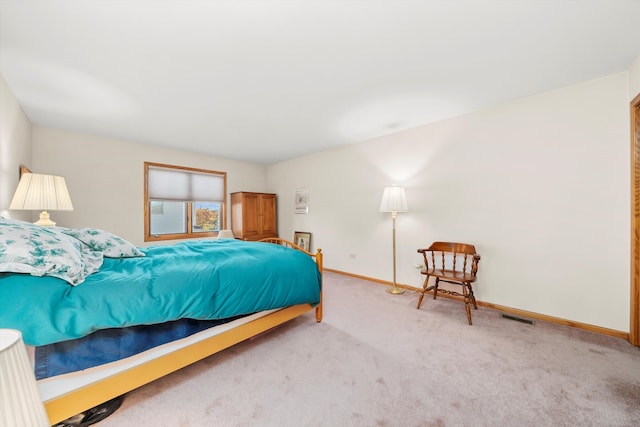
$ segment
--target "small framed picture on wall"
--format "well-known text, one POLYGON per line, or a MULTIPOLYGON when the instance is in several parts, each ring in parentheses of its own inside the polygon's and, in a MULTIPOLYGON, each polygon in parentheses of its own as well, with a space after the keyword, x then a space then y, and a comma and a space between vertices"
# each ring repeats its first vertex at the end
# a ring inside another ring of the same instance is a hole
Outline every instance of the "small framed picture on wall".
POLYGON ((294 231, 294 238, 293 242, 298 246, 309 253, 311 250, 311 233, 307 232, 294 231))
POLYGON ((309 210, 309 192, 308 188, 297 188, 295 196, 295 214, 308 214, 309 210))

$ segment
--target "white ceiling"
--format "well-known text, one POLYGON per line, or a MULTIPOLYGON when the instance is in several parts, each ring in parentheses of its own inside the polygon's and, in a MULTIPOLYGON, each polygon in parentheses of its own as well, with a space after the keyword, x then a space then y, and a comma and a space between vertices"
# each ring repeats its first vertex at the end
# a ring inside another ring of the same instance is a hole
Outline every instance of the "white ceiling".
POLYGON ((640 52, 640 0, 458 0, 406 1, 401 0, 195 1, 26 1, 0 0, 0 70, 32 123, 260 163, 268 164, 338 146, 365 140, 542 92, 627 70, 640 52))

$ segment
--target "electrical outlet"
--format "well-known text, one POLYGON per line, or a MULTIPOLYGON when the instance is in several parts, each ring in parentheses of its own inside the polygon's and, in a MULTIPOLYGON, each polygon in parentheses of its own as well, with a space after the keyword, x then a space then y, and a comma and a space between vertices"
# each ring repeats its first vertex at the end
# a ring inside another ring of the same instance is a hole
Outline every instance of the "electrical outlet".
POLYGON ((422 269, 423 267, 423 265, 421 264, 415 264, 414 263, 413 268, 418 269, 422 269))

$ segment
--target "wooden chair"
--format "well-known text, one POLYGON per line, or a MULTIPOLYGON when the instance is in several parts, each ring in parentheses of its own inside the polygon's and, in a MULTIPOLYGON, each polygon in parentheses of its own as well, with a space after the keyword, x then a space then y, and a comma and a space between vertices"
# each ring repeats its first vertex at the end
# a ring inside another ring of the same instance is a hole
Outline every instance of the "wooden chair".
POLYGON ((424 267, 421 271, 425 278, 416 309, 419 309, 426 292, 433 290, 433 296, 434 300, 439 292, 450 295, 460 296, 464 298, 469 325, 472 325, 470 302, 477 311, 476 299, 473 292, 472 283, 476 281, 478 266, 481 256, 477 254, 474 246, 470 244, 450 242, 435 242, 427 249, 418 249, 417 252, 423 254, 424 262, 424 267), (462 286, 462 293, 445 289, 439 289, 439 282, 444 282, 462 286), (435 284, 429 287, 429 281, 434 276, 435 284))

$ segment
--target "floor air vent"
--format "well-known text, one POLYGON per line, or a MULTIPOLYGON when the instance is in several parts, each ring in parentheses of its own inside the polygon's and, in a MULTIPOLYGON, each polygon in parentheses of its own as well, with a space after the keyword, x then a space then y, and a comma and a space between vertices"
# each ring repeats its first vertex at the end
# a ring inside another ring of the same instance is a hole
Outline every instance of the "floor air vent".
POLYGON ((522 318, 510 315, 505 314, 501 314, 501 317, 507 319, 531 325, 532 325, 535 323, 531 320, 522 318))

